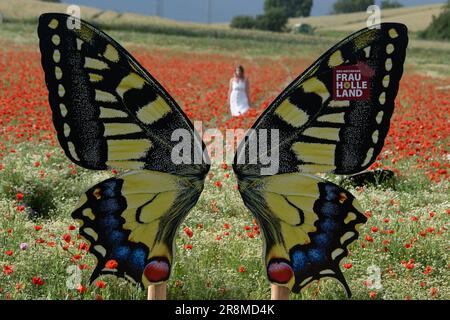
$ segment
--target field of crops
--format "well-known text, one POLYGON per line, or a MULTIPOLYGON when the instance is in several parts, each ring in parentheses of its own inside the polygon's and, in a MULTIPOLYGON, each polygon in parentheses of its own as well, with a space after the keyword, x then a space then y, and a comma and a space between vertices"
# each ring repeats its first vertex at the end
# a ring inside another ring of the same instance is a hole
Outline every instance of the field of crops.
MULTIPOLYGON (((70 214, 83 190, 117 172, 94 172, 75 166, 64 156, 55 136, 33 24, 8 23, 0 33, 0 183, 0 299, 144 299, 147 293, 126 281, 106 276, 90 285, 88 281, 94 262, 87 245, 78 235, 78 229, 70 214), (80 273, 81 283, 76 282, 80 273)), ((411 51, 406 73, 402 81, 390 132, 384 149, 372 168, 388 168, 396 173, 396 183, 348 189, 357 197, 369 218, 358 240, 351 247, 351 253, 341 266, 356 299, 450 299, 449 285, 448 226, 450 211, 450 159, 449 150, 450 78, 445 70, 449 51, 411 51), (433 77, 420 73, 420 58, 439 62, 440 77, 433 77), (378 286, 371 285, 375 275, 380 281, 378 286)), ((279 42, 161 36, 118 31, 112 35, 125 43, 141 63, 163 84, 179 103, 192 121, 199 120, 208 128, 229 129, 249 127, 275 96, 329 45, 330 40, 295 44, 279 42), (231 118, 227 106, 227 86, 234 67, 239 63, 246 67, 251 83, 252 111, 244 117, 231 118)), ((229 165, 216 164, 209 175, 201 198, 180 229, 176 242, 176 261, 169 284, 168 299, 266 299, 270 297, 270 290, 261 260, 262 242, 259 228, 243 204, 235 187, 236 181, 229 165)), ((291 295, 291 299, 345 299, 342 287, 332 280, 323 280, 313 284, 300 295, 291 295)), ((327 176, 330 180, 339 181, 337 177, 327 176)))

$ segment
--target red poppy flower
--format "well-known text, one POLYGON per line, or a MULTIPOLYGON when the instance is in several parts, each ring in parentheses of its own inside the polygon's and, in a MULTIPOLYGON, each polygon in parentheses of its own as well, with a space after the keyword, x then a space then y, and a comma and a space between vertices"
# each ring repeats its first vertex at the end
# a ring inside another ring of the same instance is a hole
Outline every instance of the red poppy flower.
POLYGON ((62 237, 62 238, 66 243, 70 243, 71 239, 71 235, 69 234, 64 234, 62 237))
POLYGON ((185 250, 192 250, 193 246, 192 244, 185 244, 184 247, 185 250))
POLYGON ((3 268, 3 272, 5 275, 9 275, 9 274, 13 273, 13 266, 11 265, 4 265, 3 268))
POLYGON ((42 286, 46 283, 45 282, 41 277, 35 276, 32 279, 32 281, 33 285, 38 286, 42 286))
POLYGON ((116 269, 118 266, 118 262, 115 260, 109 260, 105 263, 105 267, 108 269, 116 269))
POLYGON ((240 266, 238 269, 239 274, 240 273, 242 273, 246 272, 246 270, 244 266, 240 266))
POLYGON ((78 293, 83 294, 87 292, 87 287, 84 286, 80 284, 77 288, 78 293))
POLYGON ((16 197, 18 201, 23 200, 24 196, 25 195, 21 193, 17 193, 16 196, 16 197))
POLYGON ((104 281, 98 280, 97 280, 95 284, 98 288, 102 289, 106 288, 106 283, 104 281))
POLYGON ((193 236, 193 232, 190 228, 186 227, 183 229, 183 230, 186 235, 190 238, 194 237, 193 236))
POLYGON ((353 264, 352 266, 352 263, 346 263, 342 266, 346 269, 348 269, 352 268, 353 264))

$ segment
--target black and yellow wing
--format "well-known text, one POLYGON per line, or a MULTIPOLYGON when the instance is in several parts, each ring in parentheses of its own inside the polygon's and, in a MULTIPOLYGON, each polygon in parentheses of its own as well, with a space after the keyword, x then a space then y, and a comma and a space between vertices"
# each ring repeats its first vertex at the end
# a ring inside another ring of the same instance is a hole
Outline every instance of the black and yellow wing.
POLYGON ((118 168, 132 171, 126 174, 101 182, 86 192, 77 208, 73 213, 73 217, 81 221, 80 233, 91 242, 91 251, 98 259, 98 264, 93 274, 93 279, 100 274, 110 272, 146 284, 167 280, 173 260, 173 240, 177 228, 190 209, 194 206, 203 188, 203 181, 209 169, 209 160, 204 145, 185 114, 159 83, 120 45, 104 33, 88 23, 63 14, 50 13, 40 16, 38 31, 42 61, 54 123, 59 141, 67 156, 75 163, 85 168, 99 170, 118 168), (173 152, 180 141, 181 136, 184 140, 184 158, 192 161, 173 161, 173 152), (105 262, 112 259, 118 262, 117 270, 107 270, 105 262), (183 130, 181 134, 173 135, 177 130, 183 130))
POLYGON ((366 221, 361 209, 352 195, 338 186, 309 174, 329 171, 336 174, 350 174, 362 171, 372 164, 382 149, 389 127, 402 74, 408 40, 406 27, 402 24, 386 23, 372 29, 363 29, 334 46, 283 91, 259 118, 240 145, 235 156, 233 167, 238 179, 239 189, 245 203, 260 223, 265 236, 265 259, 269 281, 289 287, 293 292, 298 292, 312 281, 324 277, 334 277, 344 285, 349 295, 350 291, 339 268, 339 261, 348 254, 347 246, 358 237, 356 226, 366 221), (275 146, 269 146, 274 137, 280 140, 275 146), (267 168, 267 157, 272 158, 271 169, 267 168))

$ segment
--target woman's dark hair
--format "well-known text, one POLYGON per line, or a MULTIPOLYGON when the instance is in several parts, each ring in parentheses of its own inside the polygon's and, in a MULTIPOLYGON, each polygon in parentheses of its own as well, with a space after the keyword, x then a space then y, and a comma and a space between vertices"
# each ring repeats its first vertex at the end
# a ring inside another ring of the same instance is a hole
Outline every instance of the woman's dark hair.
POLYGON ((242 65, 238 65, 236 68, 237 71, 238 69, 243 76, 245 72, 243 65, 242 67, 242 65))

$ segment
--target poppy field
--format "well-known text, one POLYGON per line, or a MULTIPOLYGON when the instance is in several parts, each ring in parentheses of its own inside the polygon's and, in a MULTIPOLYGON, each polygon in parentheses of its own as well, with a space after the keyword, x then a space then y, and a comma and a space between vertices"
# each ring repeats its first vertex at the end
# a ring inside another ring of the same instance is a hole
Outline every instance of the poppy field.
MULTIPOLYGON (((56 138, 36 39, 20 42, 10 38, 1 40, 0 55, 0 299, 145 299, 146 291, 124 280, 106 276, 89 283, 89 277, 95 263, 88 246, 78 235, 78 227, 69 215, 83 191, 98 182, 119 172, 96 172, 77 167, 66 158, 56 138)), ((360 202, 369 221, 360 229, 360 238, 350 246, 350 255, 342 261, 341 267, 353 293, 353 299, 450 299, 450 262, 448 252, 448 232, 450 212, 450 156, 449 152, 450 76, 431 77, 417 71, 411 61, 402 80, 390 131, 384 149, 371 169, 389 169, 395 173, 395 182, 359 187, 345 186, 360 202)), ((290 50, 276 56, 262 53, 240 55, 238 51, 208 50, 216 45, 213 40, 205 40, 199 50, 185 50, 172 44, 177 42, 174 37, 167 46, 133 43, 128 47, 138 60, 172 95, 192 121, 201 121, 206 128, 231 129, 248 128, 284 87, 313 62, 315 55, 307 54, 292 55, 290 50), (250 98, 252 109, 245 116, 231 118, 227 103, 228 82, 237 63, 244 65, 250 79, 250 98)), ((269 299, 270 291, 262 261, 262 236, 259 228, 240 198, 231 166, 221 163, 213 166, 198 204, 190 213, 180 229, 176 241, 176 257, 168 287, 168 299, 269 299)), ((345 299, 345 293, 336 281, 322 280, 312 284, 299 295, 291 295, 291 299, 345 299)), ((326 179, 339 183, 341 178, 327 174, 326 179)))

